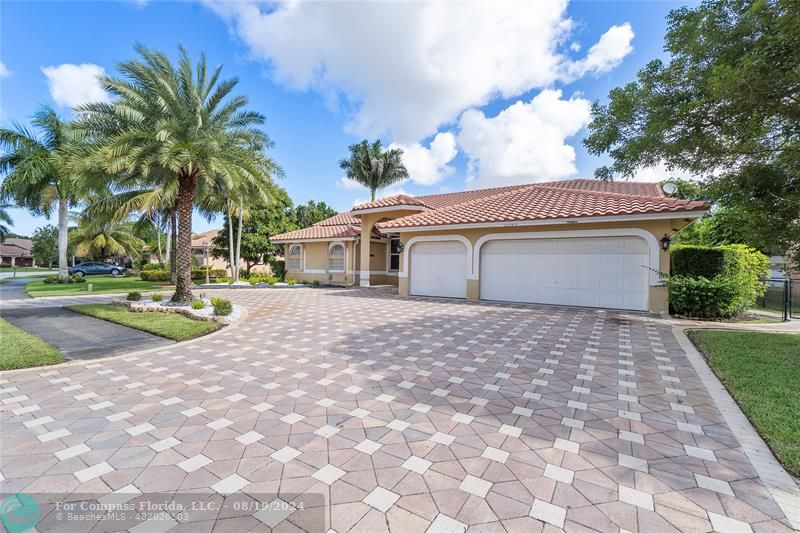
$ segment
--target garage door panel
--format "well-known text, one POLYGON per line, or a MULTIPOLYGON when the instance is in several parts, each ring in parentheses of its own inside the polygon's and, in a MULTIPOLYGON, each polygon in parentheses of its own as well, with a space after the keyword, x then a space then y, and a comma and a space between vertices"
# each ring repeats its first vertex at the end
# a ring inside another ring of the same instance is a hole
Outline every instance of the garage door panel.
POLYGON ((410 291, 412 295, 462 298, 466 298, 466 285, 467 261, 466 248, 461 242, 455 241, 416 242, 411 248, 410 277, 410 291))
POLYGON ((480 290, 482 299, 492 300, 646 310, 648 294, 648 270, 642 266, 649 263, 648 246, 643 239, 633 237, 585 238, 504 240, 490 241, 481 248, 480 290))

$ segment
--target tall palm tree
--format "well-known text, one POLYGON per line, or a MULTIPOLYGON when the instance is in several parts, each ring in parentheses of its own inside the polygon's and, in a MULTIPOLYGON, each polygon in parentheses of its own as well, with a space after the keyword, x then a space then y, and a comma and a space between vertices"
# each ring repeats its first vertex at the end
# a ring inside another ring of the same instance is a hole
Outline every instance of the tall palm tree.
POLYGON ((13 207, 9 204, 0 204, 0 243, 5 242, 6 239, 10 232, 9 228, 5 224, 11 225, 13 224, 13 220, 6 210, 11 207, 13 207))
POLYGON ((147 187, 164 187, 170 183, 176 184, 175 210, 178 218, 177 251, 177 279, 173 301, 185 304, 191 302, 191 247, 192 215, 198 191, 210 189, 211 182, 222 181, 232 188, 238 183, 249 182, 256 187, 266 187, 280 167, 263 152, 272 142, 258 127, 265 121, 261 114, 244 110, 248 100, 243 96, 230 96, 239 80, 235 79, 220 81, 221 66, 209 72, 204 55, 193 68, 185 48, 179 47, 179 60, 174 66, 165 54, 136 44, 138 58, 118 64, 120 77, 104 76, 100 78, 105 90, 116 98, 111 102, 90 104, 80 107, 78 126, 94 140, 96 152, 100 154, 107 172, 131 176, 147 187))
POLYGON ((0 191, 0 196, 38 215, 50 216, 55 204, 58 212, 58 256, 59 278, 64 279, 68 278, 67 249, 69 206, 78 203, 81 181, 75 170, 75 149, 80 143, 80 136, 68 134, 68 124, 62 121, 51 107, 42 107, 33 117, 31 122, 37 131, 33 132, 20 125, 15 125, 14 129, 0 129, 0 145, 5 153, 0 158, 0 174, 5 176, 0 191))
POLYGON ((371 199, 375 200, 377 190, 408 178, 408 172, 402 161, 403 150, 397 149, 388 149, 384 150, 381 141, 377 140, 371 144, 366 139, 349 147, 350 155, 348 159, 342 159, 339 163, 339 167, 346 172, 346 177, 370 189, 371 199))

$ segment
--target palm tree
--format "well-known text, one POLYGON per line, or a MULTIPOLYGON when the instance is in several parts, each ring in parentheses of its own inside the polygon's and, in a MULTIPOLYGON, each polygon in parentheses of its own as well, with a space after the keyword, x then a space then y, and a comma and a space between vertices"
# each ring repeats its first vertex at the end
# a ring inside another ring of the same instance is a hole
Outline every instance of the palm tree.
POLYGON ((349 147, 350 157, 339 162, 339 167, 346 172, 346 177, 370 189, 371 199, 375 200, 377 190, 408 178, 408 172, 402 161, 403 150, 397 149, 383 149, 381 141, 377 140, 371 144, 364 140, 349 147))
POLYGON ((146 247, 146 243, 134 234, 134 225, 130 222, 119 224, 109 221, 99 221, 93 218, 83 217, 77 227, 70 232, 70 243, 76 246, 75 251, 77 256, 91 257, 102 256, 124 257, 132 259, 139 256, 146 247))
POLYGON ((113 102, 89 104, 79 108, 80 118, 77 125, 93 139, 107 172, 130 176, 146 187, 165 188, 170 184, 176 184, 174 208, 177 213, 177 279, 173 302, 188 303, 192 300, 191 285, 191 247, 192 215, 198 193, 211 189, 212 182, 221 181, 232 189, 237 183, 248 182, 257 188, 265 188, 270 182, 270 176, 279 171, 278 165, 263 152, 272 142, 258 127, 265 121, 261 114, 244 110, 248 100, 243 96, 230 96, 239 80, 235 79, 220 81, 221 67, 208 71, 204 55, 193 68, 185 48, 179 46, 179 59, 174 66, 163 53, 135 45, 139 58, 118 64, 120 77, 104 76, 100 78, 105 90, 115 97, 113 102))
POLYGON ((11 225, 14 223, 7 211, 8 208, 13 207, 9 204, 0 204, 0 243, 5 242, 6 239, 10 232, 9 228, 5 224, 11 225))
POLYGON ((32 123, 39 135, 19 125, 15 125, 14 129, 0 129, 0 145, 5 153, 0 158, 0 173, 6 177, 0 188, 0 197, 13 201, 16 205, 26 208, 36 215, 50 216, 56 203, 58 214, 58 254, 59 278, 64 279, 68 278, 67 249, 67 238, 69 214, 69 207, 78 201, 81 184, 74 167, 75 149, 79 144, 80 136, 67 134, 68 125, 60 119, 52 108, 43 107, 33 116, 32 123))

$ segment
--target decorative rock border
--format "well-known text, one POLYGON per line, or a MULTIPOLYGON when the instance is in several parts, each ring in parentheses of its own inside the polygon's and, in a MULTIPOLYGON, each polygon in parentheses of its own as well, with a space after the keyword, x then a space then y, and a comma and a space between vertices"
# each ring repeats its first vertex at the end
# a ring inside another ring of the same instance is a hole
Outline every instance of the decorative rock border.
POLYGON ((298 283, 291 285, 284 282, 279 282, 272 285, 265 282, 261 282, 255 285, 240 282, 236 284, 222 283, 214 283, 195 286, 200 289, 252 289, 256 288, 260 289, 264 288, 273 289, 283 289, 306 288, 316 289, 321 288, 331 289, 340 288, 349 288, 349 287, 330 285, 315 285, 298 283))
POLYGON ((189 306, 183 307, 160 305, 160 302, 142 301, 112 300, 112 305, 122 306, 133 312, 151 312, 174 313, 181 314, 195 320, 216 322, 224 326, 229 325, 239 320, 243 315, 242 308, 234 303, 232 313, 228 316, 216 316, 203 311, 211 307, 210 302, 207 302, 207 308, 200 310, 193 309, 189 306))

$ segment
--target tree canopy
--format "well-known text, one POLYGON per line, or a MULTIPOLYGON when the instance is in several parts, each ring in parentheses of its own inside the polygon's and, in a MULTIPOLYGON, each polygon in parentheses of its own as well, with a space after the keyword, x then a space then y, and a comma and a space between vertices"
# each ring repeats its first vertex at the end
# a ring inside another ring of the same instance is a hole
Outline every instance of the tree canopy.
POLYGON ((369 143, 366 139, 349 147, 350 155, 348 159, 342 159, 339 163, 340 168, 345 171, 347 178, 366 187, 370 190, 372 201, 376 196, 376 191, 408 178, 409 174, 402 161, 403 151, 397 148, 389 149, 384 149, 380 140, 369 143))
POLYGON ((751 231, 759 234, 757 238, 786 252, 795 251, 795 259, 800 261, 796 243, 800 241, 800 68, 800 3, 792 0, 721 0, 704 2, 695 8, 680 8, 669 13, 665 43, 666 61, 653 60, 637 73, 636 81, 610 91, 608 104, 595 103, 585 144, 591 154, 610 154, 612 163, 595 171, 600 179, 631 178, 639 168, 663 164, 670 170, 681 169, 702 177, 718 204, 745 213, 751 231))

